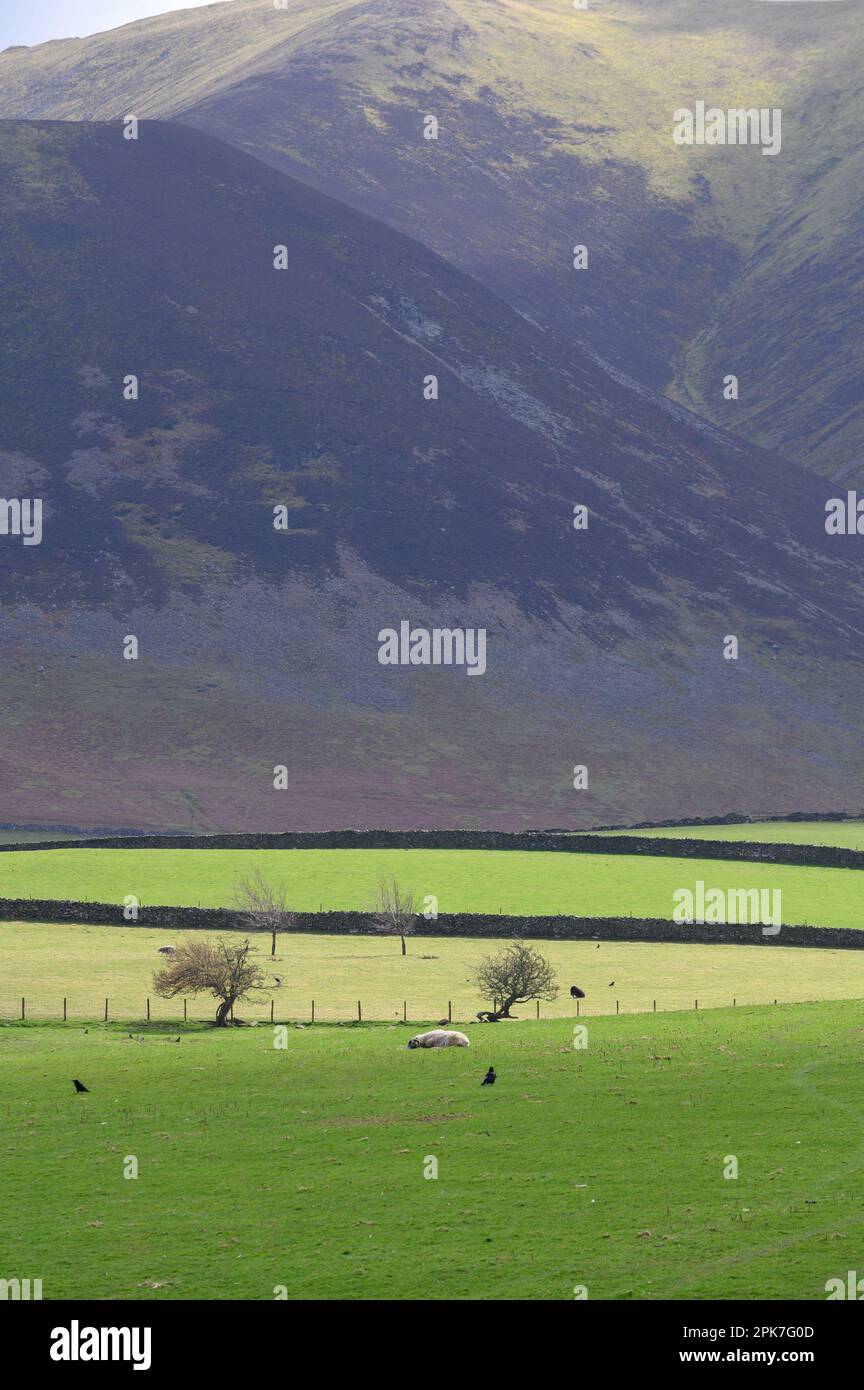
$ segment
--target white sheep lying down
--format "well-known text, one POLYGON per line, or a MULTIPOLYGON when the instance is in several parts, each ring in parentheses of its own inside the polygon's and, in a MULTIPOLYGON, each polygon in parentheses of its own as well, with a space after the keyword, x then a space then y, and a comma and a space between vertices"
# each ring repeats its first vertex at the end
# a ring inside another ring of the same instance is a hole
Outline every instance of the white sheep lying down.
POLYGON ((436 1029, 416 1035, 407 1042, 408 1049, 422 1048, 459 1047, 466 1047, 471 1046, 468 1037, 460 1031, 440 1029, 436 1029))

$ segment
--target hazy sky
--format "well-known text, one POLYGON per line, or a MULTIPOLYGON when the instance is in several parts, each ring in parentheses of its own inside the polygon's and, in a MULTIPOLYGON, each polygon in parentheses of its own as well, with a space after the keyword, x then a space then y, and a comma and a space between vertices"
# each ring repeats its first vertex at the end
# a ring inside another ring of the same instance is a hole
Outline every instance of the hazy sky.
POLYGON ((141 18, 213 3, 215 0, 0 0, 0 49, 19 44, 35 45, 51 39, 81 36, 117 27, 141 18))

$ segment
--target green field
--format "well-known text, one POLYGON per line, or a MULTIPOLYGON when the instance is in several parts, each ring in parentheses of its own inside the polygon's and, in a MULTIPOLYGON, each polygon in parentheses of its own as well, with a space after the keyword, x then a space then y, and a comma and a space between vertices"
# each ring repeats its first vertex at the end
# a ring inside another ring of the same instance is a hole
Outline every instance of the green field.
MULTIPOLYGON (((556 941, 539 944, 558 972, 561 994, 555 1002, 541 1004, 541 1017, 569 1017, 576 1011, 568 987, 577 983, 587 995, 580 1005, 582 1016, 629 1012, 676 1009, 744 1004, 864 997, 864 952, 756 946, 752 947, 605 942, 556 941)), ((409 1020, 446 1018, 451 1004, 454 1020, 468 1020, 489 1003, 478 995, 469 979, 480 957, 497 949, 501 941, 458 938, 411 937, 404 959, 397 939, 300 933, 280 937, 275 961, 271 960, 269 936, 252 938, 269 980, 278 975, 284 982, 236 1011, 245 1018, 269 1019, 271 998, 276 1019, 307 1020, 314 998, 317 1019, 344 1020, 356 1018, 359 998, 364 1019, 401 1020, 404 1003, 409 1020)), ((157 948, 183 939, 157 929, 0 923, 0 1019, 18 1019, 23 995, 27 1019, 58 1019, 66 997, 69 1019, 101 1019, 107 996, 110 1019, 144 1019, 149 995, 153 1019, 182 1019, 183 1001, 160 999, 153 994, 152 977, 161 962, 157 948)), ((206 995, 188 999, 189 1018, 211 1019, 216 1006, 206 995)), ((523 1018, 534 1017, 534 1004, 515 1009, 523 1018)))
POLYGON ((864 928, 863 880, 853 871, 702 860, 552 853, 454 850, 114 850, 84 849, 8 852, 0 856, 0 896, 122 902, 126 895, 136 895, 141 903, 230 907, 237 879, 260 867, 269 878, 287 883, 293 907, 301 910, 370 908, 381 879, 394 875, 413 892, 419 910, 427 894, 438 898, 438 911, 526 915, 555 914, 671 918, 675 889, 692 888, 700 878, 708 887, 782 890, 783 918, 786 923, 864 928))
POLYGON ((841 847, 856 850, 864 850, 864 820, 841 822, 757 822, 727 825, 702 825, 683 827, 656 827, 648 829, 589 832, 615 836, 635 834, 640 838, 684 838, 723 841, 763 842, 841 847))
POLYGON ((596 1299, 823 1299, 826 1280, 860 1267, 864 1157, 860 1097, 864 1004, 831 1004, 590 1020, 587 1050, 573 1051, 570 1022, 530 1022, 473 1030, 471 1049, 409 1053, 399 1027, 289 1029, 287 1049, 276 1050, 272 1030, 167 1032, 37 1025, 0 1026, 4 1203, 4 1273, 42 1279, 45 1299, 271 1299, 280 1285, 291 1299, 572 1299, 578 1284, 596 1299), (490 1063, 500 1078, 493 1090, 478 1085, 490 1063), (730 1154, 738 1160, 738 1179, 723 1179, 730 1154), (82 1078, 92 1094, 74 1095, 71 1077, 82 1078), (423 1179, 434 1156, 438 1179, 423 1179), (134 1156, 138 1179, 123 1178, 134 1156))

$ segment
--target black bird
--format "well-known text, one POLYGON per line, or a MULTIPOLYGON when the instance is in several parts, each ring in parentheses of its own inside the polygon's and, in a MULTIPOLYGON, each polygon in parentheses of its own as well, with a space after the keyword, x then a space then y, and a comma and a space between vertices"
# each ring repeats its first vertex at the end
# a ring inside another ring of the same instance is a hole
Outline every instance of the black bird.
POLYGON ((570 987, 570 997, 576 999, 585 997, 584 991, 575 985, 570 987))
POLYGON ((482 1086, 489 1085, 494 1085, 496 1079, 496 1073, 494 1067, 490 1066, 481 1083, 482 1086))
POLYGON ((73 1084, 77 1093, 90 1093, 87 1087, 82 1084, 79 1080, 73 1078, 73 1084))
POLYGON ((274 976, 274 981, 277 986, 281 986, 282 981, 280 976, 278 977, 274 976))
POLYGON ((613 987, 615 983, 615 981, 610 982, 610 983, 608 987, 613 987))

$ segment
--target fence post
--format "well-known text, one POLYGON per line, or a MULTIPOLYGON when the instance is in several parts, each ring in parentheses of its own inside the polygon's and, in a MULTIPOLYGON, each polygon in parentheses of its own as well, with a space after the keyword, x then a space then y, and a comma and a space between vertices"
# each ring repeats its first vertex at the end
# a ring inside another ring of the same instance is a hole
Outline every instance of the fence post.
POLYGON ((105 1000, 104 1013, 104 1021, 107 1022, 108 1020, 108 1004, 109 1002, 107 996, 105 1000))
POLYGON ((580 1015, 580 1002, 577 998, 576 1004, 577 1012, 577 1019, 580 1015))
POLYGON ((274 1021, 274 1002, 271 998, 270 1021, 272 1025, 274 1021))
POLYGON ((63 1022, 67 1021, 67 999, 64 995, 63 1004, 63 1022))
POLYGON ((362 1022, 362 1015, 361 1002, 359 999, 357 1002, 358 1018, 358 1022, 362 1022))
POLYGON ((698 1009, 698 1000, 697 998, 694 1002, 694 1006, 697 1011, 698 1009))
POLYGON ((620 1000, 616 999, 616 1017, 619 1013, 619 1001, 620 1000))
POLYGON ((407 1022, 407 1001, 403 1001, 403 1022, 407 1022))
POLYGON ((184 1008, 184 1012, 183 1019, 184 1017, 184 1022, 187 1021, 187 1000, 184 996, 183 1003, 184 1008))
POLYGON ((733 1007, 736 1006, 736 1000, 737 999, 733 998, 733 1007))
POLYGON ((312 1003, 311 1018, 311 1022, 314 1023, 315 1021, 315 1001, 313 998, 312 1003))
POLYGON ((25 1003, 25 999, 22 995, 21 1002, 21 1018, 24 1022, 26 1014, 25 1003))
POLYGON ((148 996, 146 1003, 146 1015, 148 1023, 150 1020, 150 999, 148 996))
POLYGON ((452 1022, 452 1001, 448 1001, 448 1022, 452 1022))
POLYGON ((656 1012, 656 1000, 657 999, 653 1000, 653 1012, 657 1013, 656 1012))

